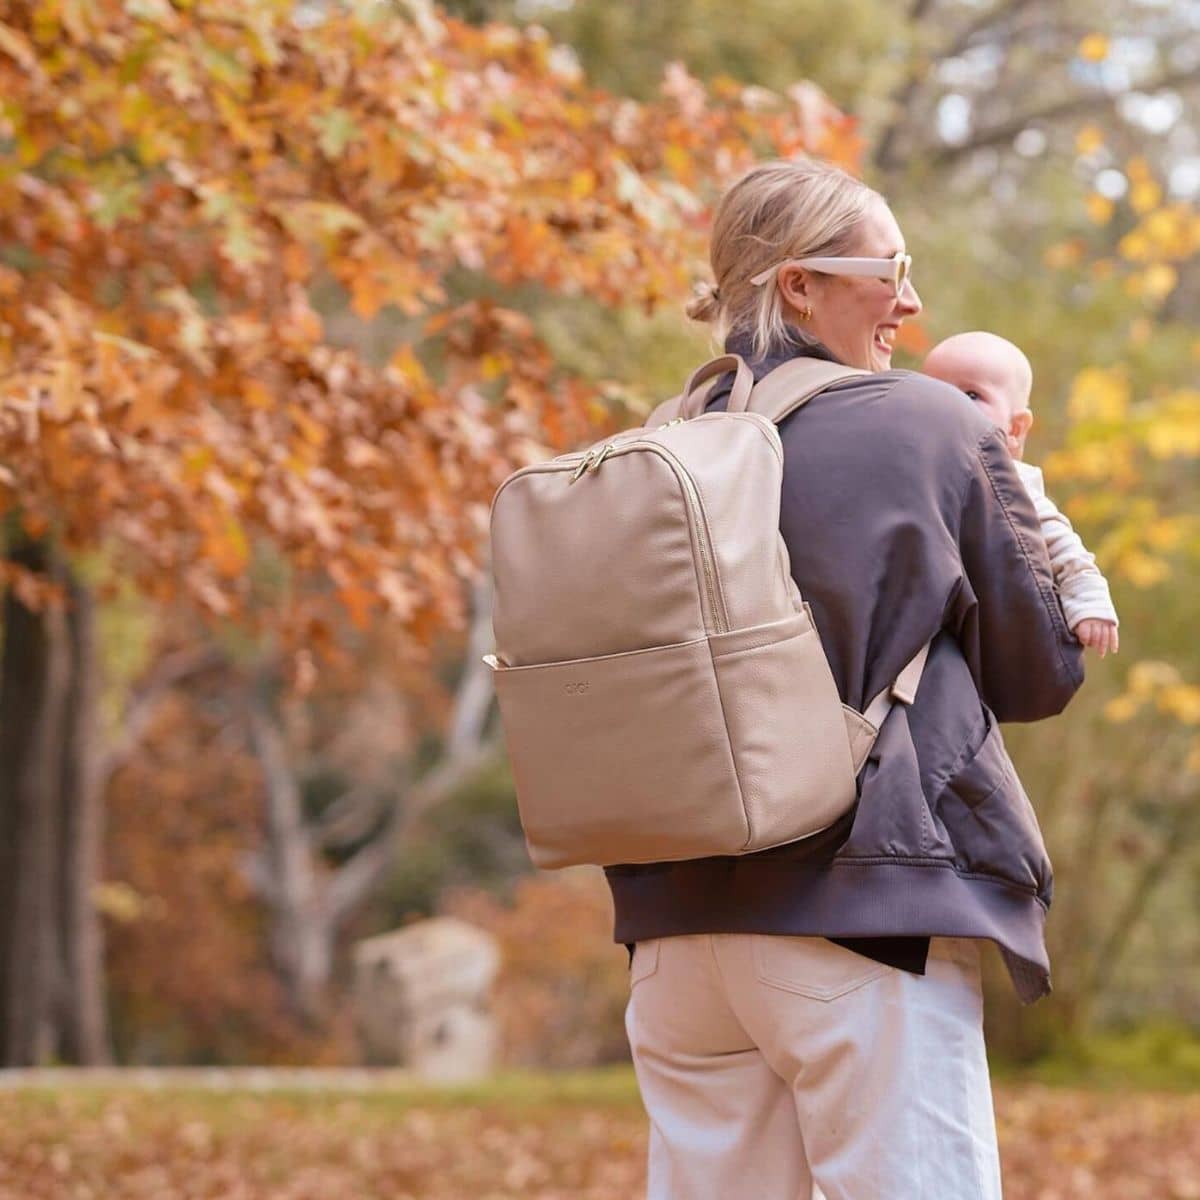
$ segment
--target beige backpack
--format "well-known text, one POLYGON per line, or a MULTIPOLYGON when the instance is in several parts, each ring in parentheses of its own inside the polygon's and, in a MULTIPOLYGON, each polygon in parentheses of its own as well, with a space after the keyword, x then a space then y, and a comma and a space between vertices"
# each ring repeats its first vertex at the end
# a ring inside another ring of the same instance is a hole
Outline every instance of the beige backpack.
POLYGON ((489 656, 529 854, 538 867, 648 862, 743 854, 805 838, 829 826, 856 802, 856 777, 893 702, 912 702, 929 645, 860 713, 842 704, 810 612, 793 579, 779 525, 783 456, 776 423, 835 381, 865 372, 805 356, 784 363, 757 384, 742 358, 726 354, 697 369, 682 394, 656 407, 645 426, 514 472, 499 486, 490 510, 495 654, 489 656), (727 413, 702 411, 717 375, 733 370, 737 374, 727 413))

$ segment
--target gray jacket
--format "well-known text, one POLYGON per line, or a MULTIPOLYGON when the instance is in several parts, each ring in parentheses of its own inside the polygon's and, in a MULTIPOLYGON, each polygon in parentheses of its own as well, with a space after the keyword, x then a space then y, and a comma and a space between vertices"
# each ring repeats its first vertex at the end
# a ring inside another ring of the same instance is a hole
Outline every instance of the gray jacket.
MULTIPOLYGON (((890 682, 926 640, 934 639, 914 704, 892 708, 859 781, 859 803, 843 820, 814 838, 750 855, 606 868, 615 906, 615 940, 630 943, 646 938, 698 932, 749 932, 858 938, 942 935, 993 939, 1000 948, 1020 998, 1028 1003, 1051 990, 1043 926, 1052 891, 1052 874, 1034 811, 1008 756, 997 722, 1038 720, 1059 713, 1083 681, 1082 647, 1067 629, 1034 507, 1000 433, 957 389, 917 373, 895 370, 837 383, 779 424, 784 456, 781 526, 796 581, 811 607, 843 701, 857 708, 890 682)), ((779 355, 752 362, 745 343, 735 339, 726 348, 744 354, 759 379, 786 357, 814 351, 792 343, 779 355)), ((731 380, 721 380, 708 400, 709 410, 725 408, 731 380)))

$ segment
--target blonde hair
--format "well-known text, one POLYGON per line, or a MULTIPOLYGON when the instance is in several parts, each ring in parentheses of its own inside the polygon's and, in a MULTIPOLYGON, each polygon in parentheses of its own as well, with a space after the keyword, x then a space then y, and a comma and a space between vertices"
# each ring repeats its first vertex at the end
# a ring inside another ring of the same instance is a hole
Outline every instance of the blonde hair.
POLYGON ((841 255, 852 249, 856 229, 873 202, 883 197, 837 165, 801 156, 795 159, 766 161, 751 168, 726 191, 718 204, 710 240, 710 261, 717 284, 701 284, 685 310, 689 318, 714 325, 714 340, 722 344, 731 333, 750 333, 755 357, 762 357, 794 336, 812 345, 816 341, 785 320, 784 300, 775 285, 755 286, 749 282, 753 276, 784 259, 816 255, 841 255))

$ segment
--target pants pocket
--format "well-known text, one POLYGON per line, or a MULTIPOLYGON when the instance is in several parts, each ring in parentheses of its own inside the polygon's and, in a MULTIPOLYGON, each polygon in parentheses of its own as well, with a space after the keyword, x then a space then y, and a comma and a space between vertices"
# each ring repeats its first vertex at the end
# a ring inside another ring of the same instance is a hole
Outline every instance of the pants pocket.
POLYGON ((630 966, 630 990, 640 982, 656 972, 659 964, 660 944, 660 939, 654 938, 640 941, 635 944, 634 956, 630 966))
POLYGON ((884 975, 893 968, 822 938, 781 935, 754 935, 753 956, 756 979, 765 985, 820 1001, 830 1001, 851 992, 884 975))

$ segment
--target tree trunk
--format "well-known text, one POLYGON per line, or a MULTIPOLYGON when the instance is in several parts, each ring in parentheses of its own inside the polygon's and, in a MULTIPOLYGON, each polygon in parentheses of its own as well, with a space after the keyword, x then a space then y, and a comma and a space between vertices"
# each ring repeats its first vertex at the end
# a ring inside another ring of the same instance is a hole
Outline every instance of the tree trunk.
POLYGON ((480 660, 492 642, 490 590, 484 581, 476 589, 472 624, 441 760, 408 788, 398 789, 379 821, 373 795, 358 796, 353 789, 334 806, 351 827, 374 830, 349 858, 333 868, 322 860, 323 831, 320 824, 305 818, 301 783, 290 760, 285 734, 270 700, 278 688, 274 672, 265 665, 250 681, 244 695, 251 745, 263 771, 265 811, 263 848, 247 864, 250 883, 271 914, 271 954, 295 1013, 310 1025, 319 1026, 327 1013, 329 984, 340 931, 384 879, 395 860, 399 841, 429 812, 486 765, 498 751, 498 739, 485 733, 493 696, 490 669, 480 660))
MULTIPOLYGON (((3 599, 4 649, 0 670, 0 1063, 17 1067, 45 1061, 54 1049, 53 990, 56 972, 55 953, 57 803, 58 775, 54 769, 69 671, 61 612, 49 609, 41 613, 28 610, 11 588, 3 599)), ((61 573, 47 544, 20 540, 9 552, 9 559, 38 573, 61 573)))
POLYGON ((72 575, 68 579, 69 608, 65 618, 71 659, 71 681, 64 710, 59 795, 61 829, 58 884, 60 985, 56 1001, 62 1058, 83 1065, 104 1065, 111 1061, 105 1000, 103 929, 94 901, 94 890, 100 877, 103 812, 98 776, 97 706, 98 688, 94 601, 88 589, 72 575))
POLYGON ((252 745, 263 770, 266 795, 266 867, 263 891, 272 911, 270 945, 272 958, 284 983, 294 1014, 307 1025, 317 1028, 323 1015, 325 993, 332 961, 332 947, 318 865, 312 856, 302 808, 301 790, 289 762, 282 732, 277 726, 266 698, 267 680, 254 679, 248 694, 247 708, 252 745))

